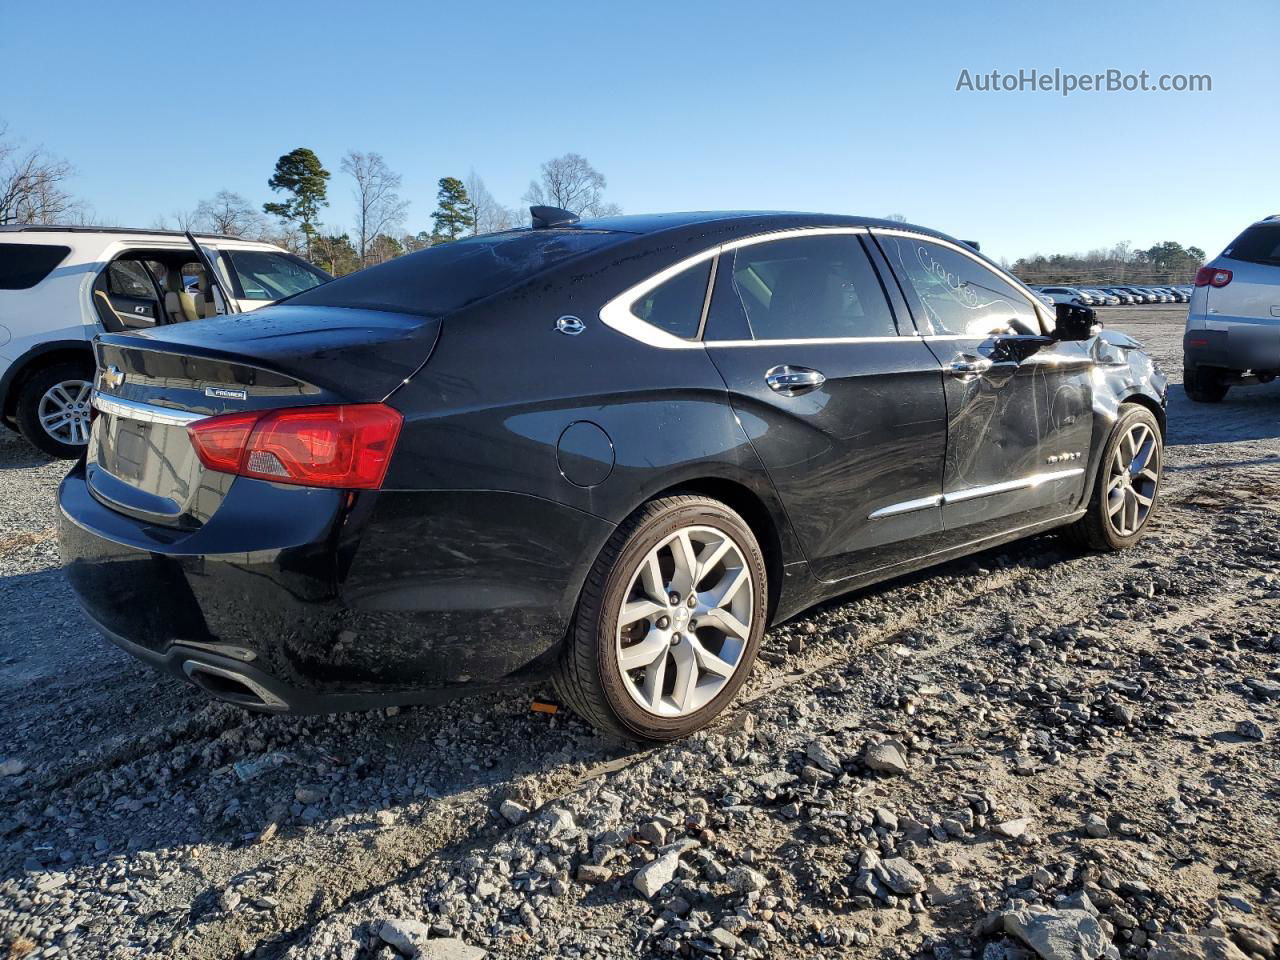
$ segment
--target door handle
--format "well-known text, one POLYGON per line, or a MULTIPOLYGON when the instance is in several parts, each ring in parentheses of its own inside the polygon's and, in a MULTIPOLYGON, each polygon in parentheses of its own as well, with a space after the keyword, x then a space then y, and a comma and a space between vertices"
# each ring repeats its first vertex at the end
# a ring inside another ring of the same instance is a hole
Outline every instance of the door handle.
POLYGON ((807 393, 820 387, 825 383, 826 378, 821 372, 805 367, 782 365, 773 368, 766 372, 765 380, 770 388, 781 395, 790 397, 807 393))
POLYGON ((954 376, 963 378, 977 376, 990 370, 994 364, 992 360, 984 357, 976 358, 963 358, 953 361, 949 366, 948 370, 954 376))

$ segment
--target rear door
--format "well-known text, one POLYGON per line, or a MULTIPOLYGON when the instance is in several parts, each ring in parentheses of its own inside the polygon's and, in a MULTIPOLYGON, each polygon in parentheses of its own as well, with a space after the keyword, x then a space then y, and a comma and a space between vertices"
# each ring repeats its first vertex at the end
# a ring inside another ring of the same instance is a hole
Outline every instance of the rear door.
POLYGON ((816 576, 835 581, 928 553, 943 524, 939 505, 946 434, 945 406, 939 364, 912 328, 904 309, 892 310, 889 294, 864 247, 861 231, 833 229, 751 241, 720 253, 704 339, 710 356, 726 382, 735 411, 771 477, 816 576))
POLYGON ((1082 496, 1093 425, 1091 341, 1061 342, 1046 335, 1045 322, 1024 291, 959 245, 905 233, 877 232, 876 236, 944 373, 948 426, 943 491, 943 514, 947 545, 970 542, 1067 514, 1082 496))

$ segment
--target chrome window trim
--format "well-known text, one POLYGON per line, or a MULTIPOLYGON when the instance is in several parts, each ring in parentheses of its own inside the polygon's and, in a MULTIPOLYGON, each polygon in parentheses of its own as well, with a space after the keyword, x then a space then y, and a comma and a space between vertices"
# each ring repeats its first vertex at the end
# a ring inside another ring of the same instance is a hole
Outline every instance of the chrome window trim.
MULTIPOLYGON (((599 313, 600 320, 612 329, 642 343, 663 349, 695 349, 714 343, 735 345, 756 344, 757 341, 708 341, 682 338, 654 326, 636 316, 631 309, 635 302, 656 287, 683 271, 697 265, 703 261, 740 248, 776 240, 810 236, 868 234, 867 227, 804 227, 779 230, 738 239, 701 251, 670 266, 625 290, 604 304, 599 313)), ((875 338, 831 338, 825 342, 856 342, 875 338)), ((787 341, 758 341, 758 343, 780 344, 787 341)), ((800 340, 796 343, 815 343, 819 340, 800 340)), ((709 292, 715 281, 713 276, 709 284, 709 292)))
POLYGON ((650 291, 680 273, 716 256, 721 248, 717 246, 700 252, 677 262, 629 288, 606 303, 599 312, 599 318, 608 327, 639 342, 663 349, 700 349, 702 341, 682 338, 661 329, 641 319, 632 312, 633 304, 650 291))
POLYGON ((763 234, 758 234, 728 242, 720 247, 721 252, 728 251, 781 239, 788 239, 809 236, 838 235, 860 235, 869 233, 868 227, 806 227, 779 230, 763 234))
MULTIPOLYGON (((1022 294, 1041 323, 1043 329, 1052 331, 1054 324, 1045 307, 1034 294, 1027 285, 1002 268, 992 263, 967 246, 939 237, 904 229, 875 227, 870 229, 873 235, 899 236, 936 243, 966 257, 1009 282, 1022 294)), ((956 339, 969 339, 976 335, 965 337, 957 336, 956 339)), ((891 271, 894 266, 889 263, 891 271)))
POLYGON ((753 347, 776 346, 818 345, 861 343, 894 343, 906 341, 919 341, 919 336, 882 336, 831 338, 789 338, 770 340, 740 340, 704 341, 707 348, 727 347, 753 347))
POLYGON ((91 398, 92 406, 101 412, 134 420, 153 424, 184 427, 201 420, 207 419, 207 415, 107 396, 95 390, 91 398))
POLYGON ((873 520, 885 518, 954 503, 964 502, 1000 494, 1038 487, 1046 483, 1082 475, 1085 471, 1083 466, 1056 471, 1042 472, 1014 480, 964 489, 889 505, 873 511, 868 518, 873 520))

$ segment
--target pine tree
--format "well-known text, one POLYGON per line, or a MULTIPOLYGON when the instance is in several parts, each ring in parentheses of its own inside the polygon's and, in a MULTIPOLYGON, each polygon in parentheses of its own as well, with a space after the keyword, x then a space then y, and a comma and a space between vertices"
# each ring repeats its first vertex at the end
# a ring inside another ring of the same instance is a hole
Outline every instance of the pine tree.
POLYGON ((263 205, 264 212, 299 225, 305 237, 307 258, 311 258, 313 237, 317 234, 316 223, 320 208, 327 206, 327 181, 330 176, 312 150, 300 146, 279 158, 268 184, 272 190, 286 192, 292 195, 284 202, 270 202, 263 205))
POLYGON ((455 240, 474 228, 475 219, 473 206, 464 185, 459 179, 452 177, 444 177, 439 181, 438 208, 432 216, 435 223, 433 242, 442 242, 455 240))

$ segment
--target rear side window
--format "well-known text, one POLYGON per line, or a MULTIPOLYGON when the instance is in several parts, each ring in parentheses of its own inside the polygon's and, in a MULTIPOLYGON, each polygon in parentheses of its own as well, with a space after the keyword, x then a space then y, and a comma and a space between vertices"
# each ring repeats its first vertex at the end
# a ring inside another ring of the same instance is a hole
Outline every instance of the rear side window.
POLYGON ((43 281, 70 253, 70 247, 39 244, 0 243, 0 289, 13 290, 29 289, 43 281))
POLYGON ((155 289, 143 265, 135 261, 117 260, 108 267, 108 286, 111 293, 134 298, 154 300, 156 296, 155 289))
POLYGON ((649 292, 634 303, 630 309, 640 319, 678 337, 693 338, 697 336, 710 277, 711 260, 709 259, 677 274, 649 292))
MULTIPOLYGON (((934 333, 938 335, 985 336, 1010 331, 1010 320, 1019 320, 1027 329, 1040 330, 1040 322, 1030 302, 1023 293, 980 262, 943 245, 911 237, 879 235, 878 239, 892 267, 913 289, 934 333)), ((1050 288, 1063 293, 1062 288, 1050 288)))
POLYGON ((898 335, 894 320, 878 279, 855 235, 823 235, 780 239, 737 249, 733 263, 733 286, 745 312, 753 340, 762 340, 886 337, 898 335))
POLYGON ((1224 252, 1224 256, 1237 260, 1269 265, 1280 265, 1280 222, 1256 224, 1246 229, 1224 252))
POLYGON ((628 239, 632 234, 603 231, 538 229, 488 235, 440 244, 342 277, 290 299, 290 304, 374 309, 421 315, 438 315, 460 309, 581 254, 598 251, 628 239))

